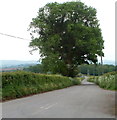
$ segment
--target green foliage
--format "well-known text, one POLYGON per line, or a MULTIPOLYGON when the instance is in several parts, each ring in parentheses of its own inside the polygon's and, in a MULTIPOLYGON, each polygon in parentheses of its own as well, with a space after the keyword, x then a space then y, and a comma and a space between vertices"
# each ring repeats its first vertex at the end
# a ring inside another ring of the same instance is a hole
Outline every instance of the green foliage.
POLYGON ((67 87, 78 84, 80 84, 80 81, 78 80, 76 80, 75 84, 71 79, 71 78, 66 77, 58 75, 50 75, 34 73, 30 72, 19 71, 15 72, 4 72, 2 75, 2 99, 4 100, 18 98, 29 95, 33 94, 40 93, 57 89, 59 89, 67 87))
POLYGON ((40 64, 32 66, 30 66, 23 69, 24 71, 28 71, 38 73, 44 73, 43 68, 44 67, 40 64))
POLYGON ((32 36, 32 40, 29 47, 33 47, 35 51, 39 48, 40 53, 42 58, 42 64, 44 64, 45 71, 50 71, 53 73, 60 73, 60 74, 73 77, 77 75, 78 71, 77 66, 83 63, 88 63, 91 61, 94 63, 98 62, 97 61, 97 56, 102 56, 104 55, 102 51, 103 47, 103 41, 100 28, 99 29, 99 24, 96 15, 96 9, 91 7, 89 7, 83 3, 79 1, 75 2, 68 2, 60 4, 56 2, 54 3, 49 3, 47 4, 43 7, 39 9, 37 17, 32 19, 32 21, 30 25, 31 34, 32 36), (34 37, 35 35, 36 33, 36 37, 34 37))
MULTIPOLYGON (((29 66, 27 69, 27 67, 22 70, 27 71, 38 73, 51 73, 58 74, 63 73, 63 75, 69 74, 68 73, 68 72, 65 67, 66 67, 65 64, 62 63, 62 61, 58 61, 57 64, 56 64, 53 66, 49 66, 49 64, 46 63, 49 63, 54 62, 54 60, 52 61, 53 60, 49 61, 44 61, 43 59, 43 62, 48 62, 43 64, 33 65, 35 66, 29 66), (50 70, 51 69, 51 72, 49 72, 50 70), (49 67, 50 69, 48 69, 49 67)), ((116 66, 112 65, 104 65, 98 64, 94 65, 96 64, 92 64, 86 65, 88 64, 81 64, 83 65, 79 65, 78 68, 79 71, 77 71, 81 73, 77 74, 77 77, 81 77, 83 73, 84 74, 87 74, 97 76, 102 75, 102 74, 114 71, 116 71, 116 66)))
POLYGON ((92 64, 86 65, 88 64, 85 64, 81 65, 78 67, 79 71, 83 74, 87 74, 97 76, 102 75, 102 74, 110 72, 115 71, 115 66, 113 65, 103 65, 99 64, 95 65, 96 64, 92 64))
POLYGON ((97 84, 102 88, 112 90, 117 90, 117 86, 115 78, 117 77, 117 72, 109 72, 111 73, 107 73, 101 76, 91 76, 88 81, 91 82, 93 82, 97 84))

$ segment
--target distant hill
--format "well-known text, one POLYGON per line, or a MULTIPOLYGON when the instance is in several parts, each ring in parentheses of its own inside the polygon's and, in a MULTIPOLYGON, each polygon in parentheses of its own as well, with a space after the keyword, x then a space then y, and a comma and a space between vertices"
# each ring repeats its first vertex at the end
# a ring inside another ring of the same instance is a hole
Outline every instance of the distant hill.
MULTIPOLYGON (((14 68, 21 67, 25 67, 38 64, 42 64, 40 62, 36 61, 27 61, 13 60, 0 60, 0 68, 14 68)), ((107 60, 105 60, 104 59, 103 64, 116 65, 117 65, 117 63, 116 63, 113 61, 107 60)))
POLYGON ((105 60, 104 59, 103 64, 116 65, 117 65, 117 62, 110 60, 105 60))
POLYGON ((28 65, 33 64, 35 65, 36 64, 40 64, 40 62, 34 61, 26 61, 12 60, 0 60, 0 68, 2 65, 2 68, 6 67, 15 66, 26 65, 30 64, 28 65))

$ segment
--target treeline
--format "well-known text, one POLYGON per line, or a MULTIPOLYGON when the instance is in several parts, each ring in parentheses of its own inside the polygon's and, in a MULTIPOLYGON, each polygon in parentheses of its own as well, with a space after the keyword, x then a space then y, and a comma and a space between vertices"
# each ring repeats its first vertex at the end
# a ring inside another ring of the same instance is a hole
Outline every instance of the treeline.
MULTIPOLYGON (((96 64, 98 65, 92 64, 88 65, 86 64, 82 64, 84 65, 79 65, 78 69, 79 73, 85 74, 99 76, 97 75, 102 75, 102 74, 114 71, 117 71, 117 66, 111 65, 106 65, 96 64)), ((28 67, 29 68, 25 68, 22 70, 27 71, 29 71, 37 73, 52 73, 48 71, 49 72, 44 71, 44 69, 42 65, 40 64, 37 65, 28 67)))
POLYGON ((45 72, 43 68, 42 64, 38 64, 36 65, 27 67, 22 70, 27 71, 28 71, 36 73, 45 73, 45 72))
POLYGON ((92 75, 99 76, 106 73, 110 72, 117 71, 117 66, 111 65, 105 65, 107 64, 103 65, 99 64, 95 65, 96 64, 89 64, 91 65, 83 64, 85 65, 81 65, 78 67, 80 72, 83 74, 87 74, 92 75))

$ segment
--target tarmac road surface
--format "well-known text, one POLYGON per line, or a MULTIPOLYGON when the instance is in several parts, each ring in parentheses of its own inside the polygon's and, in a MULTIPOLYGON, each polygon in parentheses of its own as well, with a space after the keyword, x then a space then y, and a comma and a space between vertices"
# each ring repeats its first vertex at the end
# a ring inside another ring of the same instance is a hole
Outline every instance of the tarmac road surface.
POLYGON ((100 88, 96 85, 89 82, 88 83, 86 79, 82 82, 82 85, 74 86, 59 90, 57 90, 41 94, 34 95, 32 96, 14 100, 8 101, 3 103, 2 106, 2 118, 114 118, 115 116, 115 92, 113 91, 105 90, 100 88))

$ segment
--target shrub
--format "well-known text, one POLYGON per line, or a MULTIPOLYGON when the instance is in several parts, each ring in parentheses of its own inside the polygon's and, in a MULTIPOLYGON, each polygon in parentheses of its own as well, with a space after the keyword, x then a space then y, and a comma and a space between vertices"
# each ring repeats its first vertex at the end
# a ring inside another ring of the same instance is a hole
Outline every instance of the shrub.
POLYGON ((15 72, 4 72, 2 75, 2 99, 4 100, 8 99, 12 99, 21 97, 33 94, 49 91, 57 89, 59 89, 71 86, 72 85, 80 84, 80 80, 75 80, 75 84, 70 78, 64 76, 58 75, 50 75, 34 73, 30 72, 22 71, 17 71, 15 72))
POLYGON ((88 81, 91 82, 93 82, 100 86, 102 88, 112 90, 117 90, 117 87, 115 79, 117 76, 117 72, 110 72, 108 73, 107 73, 101 76, 97 76, 93 77, 91 76, 88 81))

